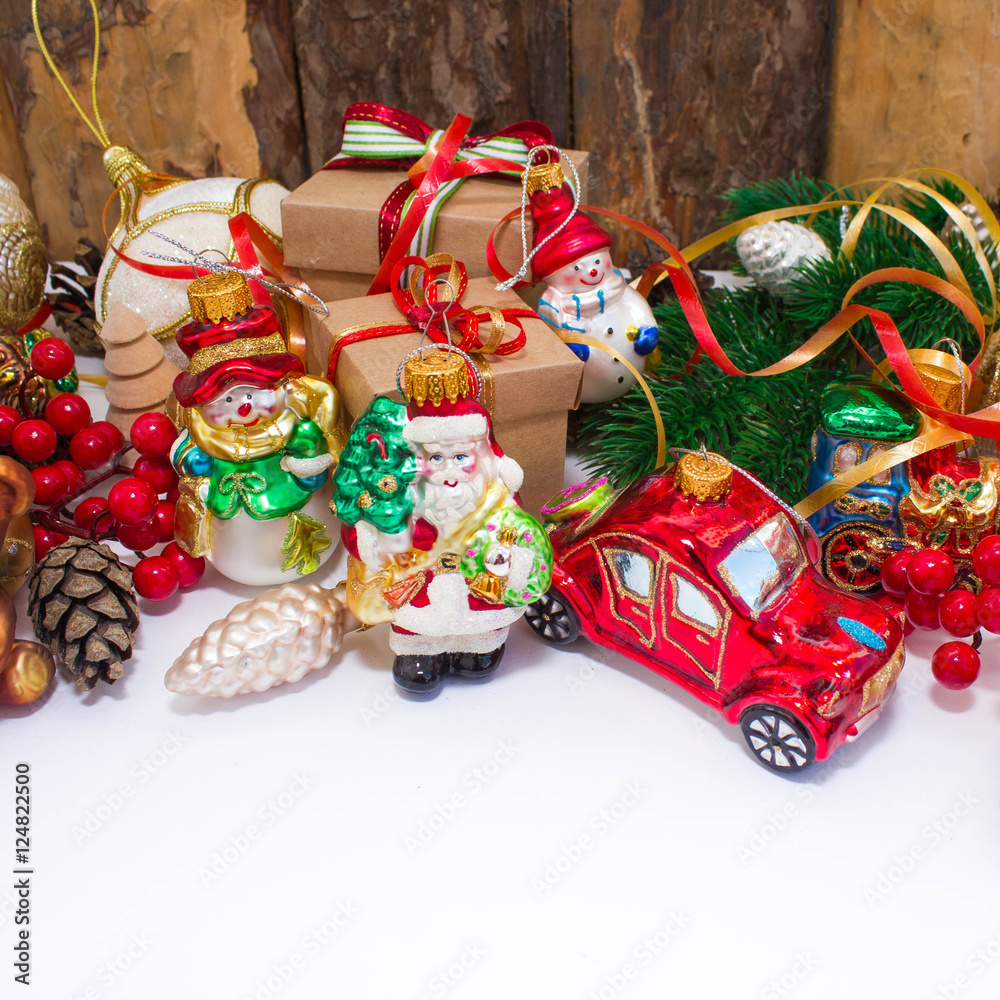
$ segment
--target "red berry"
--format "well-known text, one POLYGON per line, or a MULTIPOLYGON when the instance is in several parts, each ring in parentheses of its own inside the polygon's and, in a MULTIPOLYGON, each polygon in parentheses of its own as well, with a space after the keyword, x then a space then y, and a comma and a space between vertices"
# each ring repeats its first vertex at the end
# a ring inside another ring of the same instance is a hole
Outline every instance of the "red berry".
POLYGON ((204 558, 192 556, 180 548, 175 542, 171 542, 162 549, 162 555, 172 563, 178 571, 181 587, 186 588, 192 586, 198 582, 204 574, 206 563, 204 558))
POLYGON ((69 437, 86 427, 91 422, 91 410, 86 400, 78 394, 70 392, 65 392, 57 395, 48 402, 45 409, 45 418, 60 436, 69 437))
POLYGON ((95 496, 82 500, 73 511, 73 518, 76 525, 85 530, 89 531, 100 516, 106 513, 109 508, 106 497, 95 496))
POLYGON ((157 495, 149 484, 142 480, 134 477, 129 477, 118 482, 110 490, 108 496, 108 506, 113 516, 120 524, 135 527, 146 524, 155 516, 158 499, 157 495))
POLYGON ((57 442, 55 431, 47 422, 41 419, 29 419, 21 422, 14 428, 12 436, 12 446, 18 457, 28 462, 42 462, 51 457, 55 450, 57 442))
POLYGON ((980 669, 980 659, 977 651, 970 645, 957 641, 944 642, 934 653, 932 659, 932 674, 945 687, 952 690, 958 690, 966 688, 976 680, 980 669))
POLYGON ((177 436, 177 431, 172 421, 164 413, 152 412, 140 415, 133 424, 130 433, 131 443, 141 455, 150 458, 162 458, 167 456, 173 443, 177 436))
POLYGON ((5 405, 0 405, 0 446, 7 447, 11 444, 12 435, 15 427, 22 422, 23 418, 19 412, 11 406, 5 405))
POLYGON ((34 502, 40 506, 50 506, 58 503, 70 492, 70 484, 64 472, 54 465, 44 465, 31 470, 31 475, 35 484, 35 495, 34 502))
POLYGON ((141 457, 135 463, 133 471, 136 476, 150 484, 157 494, 165 494, 177 483, 178 479, 177 475, 169 461, 163 458, 155 458, 141 457))
POLYGON ((908 593, 904 600, 904 609, 907 619, 916 628, 924 630, 936 630, 939 626, 938 615, 939 597, 935 595, 926 595, 914 590, 908 593))
POLYGON ((977 614, 982 627, 992 633, 1000 633, 1000 587, 987 587, 982 590, 977 599, 977 614))
POLYGON ((32 528, 34 539, 35 557, 37 561, 42 558, 51 548, 68 540, 68 536, 62 533, 50 530, 34 524, 32 528))
POLYGON ((69 483, 71 493, 83 488, 86 484, 86 477, 82 469, 73 462, 66 459, 53 463, 54 467, 61 469, 66 476, 69 483))
POLYGON ((911 589, 907 579, 907 567, 912 557, 916 551, 912 549, 902 549, 891 554, 886 560, 881 569, 881 584, 885 592, 899 596, 904 596, 911 589))
POLYGON ((967 637, 973 635, 980 627, 977 611, 976 596, 968 590, 958 589, 946 594, 941 600, 938 611, 939 626, 951 635, 958 637, 967 637))
POLYGON ((95 421, 90 426, 91 429, 103 435, 108 441, 112 448, 113 452, 119 451, 124 445, 124 437, 121 431, 113 424, 106 420, 104 421, 95 421))
POLYGON ((954 562, 948 554, 940 550, 932 549, 922 549, 914 554, 907 566, 907 580, 912 588, 922 594, 929 595, 941 595, 947 592, 954 580, 955 574, 954 562))
POLYGON ((139 526, 119 525, 116 533, 118 541, 127 548, 135 552, 142 552, 160 543, 160 524, 155 514, 148 523, 139 526))
POLYGON ((169 502, 175 504, 179 501, 180 495, 178 487, 176 485, 167 491, 165 499, 169 502))
POLYGON ((92 427, 87 427, 75 434, 70 441, 70 453, 73 461, 84 470, 95 470, 107 464, 114 454, 115 450, 104 434, 92 427))
POLYGON ((179 572, 170 560, 162 556, 150 556, 140 559, 133 570, 133 582, 135 589, 140 596, 149 600, 158 601, 166 600, 176 592, 180 584, 179 572))
POLYGON ((175 506, 173 502, 160 500, 158 503, 155 515, 159 523, 160 529, 160 541, 167 542, 171 541, 174 536, 174 528, 175 506))
POLYGON ((981 540, 976 546, 973 553, 973 567, 976 573, 985 584, 991 585, 1000 583, 1000 536, 992 535, 981 540))
POLYGON ((35 344, 31 351, 30 358, 32 369, 45 379, 56 380, 63 378, 72 371, 75 361, 75 356, 71 348, 63 341, 55 337, 46 337, 35 344))

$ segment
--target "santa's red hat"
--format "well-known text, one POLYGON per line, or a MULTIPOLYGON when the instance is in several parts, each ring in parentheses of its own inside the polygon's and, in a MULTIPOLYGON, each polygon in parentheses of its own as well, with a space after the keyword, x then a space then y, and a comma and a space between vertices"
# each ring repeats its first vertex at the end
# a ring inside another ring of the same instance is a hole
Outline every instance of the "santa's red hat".
POLYGON ((402 432, 405 440, 413 444, 424 444, 460 440, 476 441, 487 437, 493 454, 497 457, 500 478, 512 493, 517 493, 523 481, 523 470, 515 460, 505 455, 495 438, 492 422, 488 413, 482 405, 471 399, 460 397, 453 402, 445 398, 436 404, 427 399, 422 405, 411 401, 407 408, 409 420, 402 432))
POLYGON ((564 181, 558 185, 534 191, 531 195, 531 209, 536 228, 533 246, 538 248, 531 259, 532 270, 537 279, 543 279, 559 269, 585 255, 609 248, 613 242, 610 234, 579 211, 569 220, 568 224, 551 239, 543 243, 573 211, 574 197, 569 185, 564 181))

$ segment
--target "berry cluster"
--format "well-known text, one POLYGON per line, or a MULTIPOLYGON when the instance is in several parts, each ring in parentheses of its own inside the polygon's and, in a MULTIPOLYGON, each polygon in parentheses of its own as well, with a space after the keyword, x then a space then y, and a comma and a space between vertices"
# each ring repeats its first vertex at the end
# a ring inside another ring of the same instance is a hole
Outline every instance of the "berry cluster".
POLYGON ((180 588, 195 585, 204 573, 205 560, 188 555, 174 542, 174 517, 178 479, 168 457, 177 432, 171 420, 162 413, 143 413, 133 424, 128 445, 117 427, 106 421, 92 421, 89 404, 76 392, 62 392, 47 401, 42 417, 30 416, 24 397, 29 382, 36 376, 53 382, 70 374, 76 361, 72 349, 60 339, 50 337, 37 341, 30 354, 31 367, 21 387, 21 406, 0 405, 0 449, 7 449, 28 466, 35 483, 35 508, 32 512, 36 559, 72 535, 98 540, 115 540, 140 557, 133 570, 133 583, 139 595, 150 600, 166 600, 180 588), (112 485, 107 496, 95 495, 83 499, 70 511, 72 502, 115 476, 126 476, 112 485), (132 448, 140 455, 131 469, 121 463, 132 448), (147 556, 147 551, 165 542, 161 553, 147 556))
POLYGON ((932 631, 940 628, 957 639, 973 637, 972 642, 950 641, 940 646, 932 656, 932 673, 943 686, 955 690, 967 687, 977 678, 980 668, 978 649, 982 640, 981 629, 1000 634, 1000 536, 992 535, 979 542, 973 553, 972 572, 958 572, 954 561, 947 553, 933 548, 905 549, 893 553, 882 566, 881 586, 889 593, 902 598, 908 632, 917 629, 932 631))

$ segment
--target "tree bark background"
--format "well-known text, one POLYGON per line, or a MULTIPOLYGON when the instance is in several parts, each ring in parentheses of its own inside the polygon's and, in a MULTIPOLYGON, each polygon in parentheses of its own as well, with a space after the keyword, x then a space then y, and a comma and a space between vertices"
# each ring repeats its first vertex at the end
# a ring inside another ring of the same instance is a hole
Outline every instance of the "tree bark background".
MULTIPOLYGON (((1000 140, 988 114, 1000 67, 1000 18, 992 0, 841 0, 583 0, 175 0, 98 0, 103 28, 99 99, 112 140, 129 144, 156 168, 181 175, 269 175, 295 187, 339 148, 342 113, 354 99, 398 104, 442 128, 459 109, 471 115, 478 132, 530 117, 549 123, 559 143, 592 150, 592 185, 586 200, 632 213, 684 244, 714 228, 721 194, 732 186, 802 170, 839 181, 933 163, 959 170, 991 192, 1000 180, 1000 140)), ((80 234, 101 242, 99 215, 111 188, 101 165, 101 150, 45 67, 31 28, 29 0, 0 0, 0 170, 14 178, 35 209, 54 255, 69 256, 80 234)), ((86 105, 93 37, 86 0, 40 0, 45 39, 78 98, 86 105)), ((653 252, 631 233, 619 234, 619 255, 638 265, 653 252)))

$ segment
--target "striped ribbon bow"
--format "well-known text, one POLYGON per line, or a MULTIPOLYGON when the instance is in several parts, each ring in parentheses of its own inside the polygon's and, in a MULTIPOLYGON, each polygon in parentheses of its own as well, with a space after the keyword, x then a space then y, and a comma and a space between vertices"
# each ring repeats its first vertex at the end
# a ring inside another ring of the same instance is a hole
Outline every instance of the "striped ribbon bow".
POLYGON ((535 121, 522 121, 484 136, 468 135, 471 119, 459 113, 446 130, 434 129, 415 115, 375 102, 356 102, 348 107, 344 120, 342 149, 323 168, 386 166, 408 167, 408 179, 392 192, 381 208, 379 226, 379 254, 382 263, 368 294, 388 292, 390 275, 397 260, 406 255, 426 257, 432 246, 437 218, 444 203, 469 176, 493 174, 521 177, 531 148, 554 142, 549 127, 535 121))

